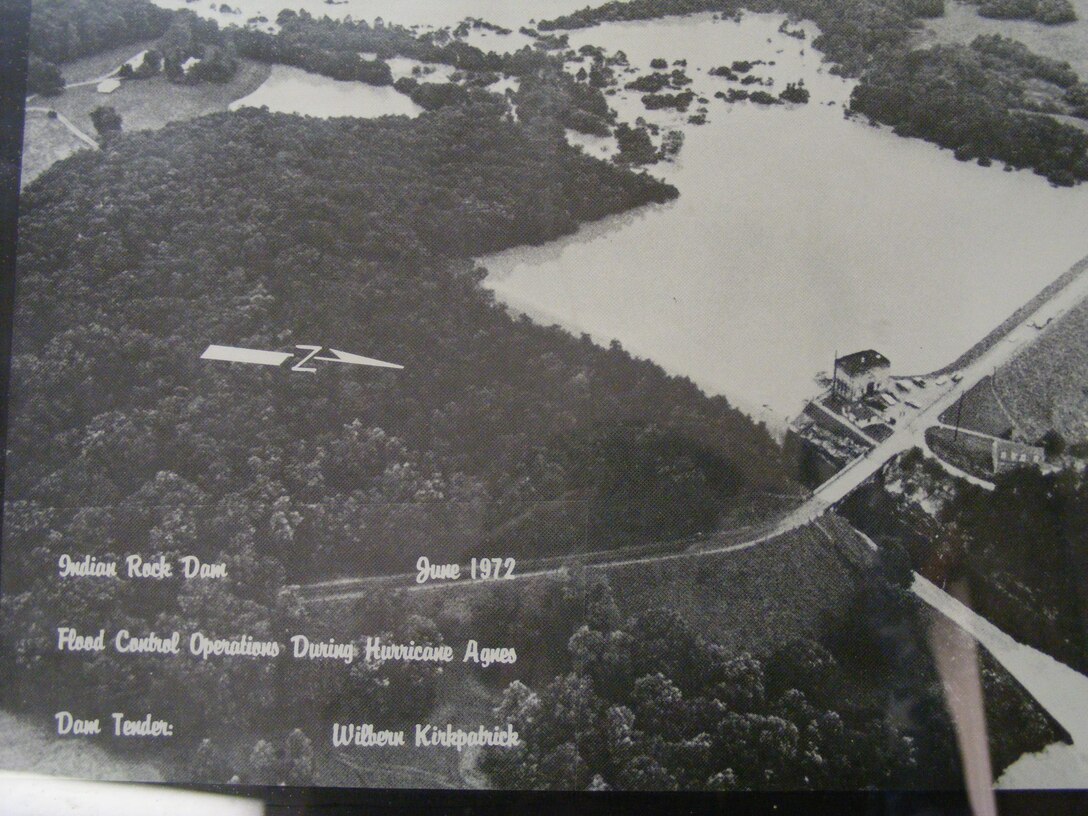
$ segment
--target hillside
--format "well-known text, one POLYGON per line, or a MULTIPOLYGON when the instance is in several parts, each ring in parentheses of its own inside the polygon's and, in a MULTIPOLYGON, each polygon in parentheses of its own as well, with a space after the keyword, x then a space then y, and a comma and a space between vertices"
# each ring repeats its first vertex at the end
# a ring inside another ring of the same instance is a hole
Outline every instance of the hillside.
MULTIPOLYGON (((274 636, 314 624, 281 587, 323 576, 410 569, 422 551, 449 557, 487 541, 496 555, 548 546, 561 553, 600 539, 617 548, 712 527, 751 492, 791 488, 782 452, 767 432, 727 403, 624 352, 509 316, 481 286, 471 256, 569 233, 585 221, 677 195, 667 184, 584 156, 544 119, 518 125, 485 93, 466 105, 406 118, 314 120, 250 109, 112 137, 101 151, 81 153, 55 165, 24 191, 20 240, 20 304, 12 391, 4 608, 9 633, 18 633, 4 699, 14 708, 50 712, 63 700, 103 694, 117 705, 150 706, 186 726, 179 748, 212 734, 225 743, 309 722, 296 699, 308 676, 291 662, 179 663, 176 672, 158 672, 155 657, 88 662, 52 649, 57 624, 274 636), (41 569, 63 553, 192 555, 227 564, 230 578, 210 588, 191 582, 94 584, 75 594, 41 569), (313 373, 201 360, 212 343, 291 352, 298 343, 318 344, 401 363, 403 372, 327 365, 313 373), (553 506, 573 508, 567 517, 548 515, 553 506)), ((369 692, 397 711, 426 711, 394 683, 369 692)))
POLYGON ((26 190, 21 244, 22 304, 12 417, 21 431, 11 457, 12 497, 48 503, 111 503, 146 492, 165 471, 204 505, 233 494, 261 504, 289 495, 298 533, 311 543, 302 560, 324 550, 327 565, 341 554, 346 496, 354 495, 358 513, 374 502, 453 502, 476 506, 485 520, 505 521, 496 499, 530 508, 544 499, 590 505, 597 529, 624 504, 672 495, 626 533, 634 540, 692 533, 680 508, 699 503, 698 525, 706 530, 745 487, 786 482, 781 454, 769 436, 721 399, 706 399, 696 388, 622 352, 509 318, 478 285, 471 263, 454 259, 563 235, 582 221, 676 194, 660 182, 587 158, 546 132, 534 133, 504 121, 502 108, 483 105, 419 119, 317 122, 253 111, 215 116, 113 141, 103 153, 74 156, 26 190), (207 364, 198 355, 211 342, 275 349, 312 340, 405 363, 405 373, 325 374, 311 378, 207 364), (628 465, 646 469, 639 490, 615 493, 620 475, 606 460, 622 453, 628 465), (80 393, 81 401, 41 410, 45 393, 80 393))
POLYGON ((1088 300, 1081 303, 1044 330, 1039 339, 998 371, 994 388, 1001 402, 1016 421, 1017 428, 1029 439, 1037 439, 1051 429, 1056 430, 1070 443, 1088 443, 1088 356, 1088 300))
POLYGON ((1088 379, 1088 300, 1077 305, 1054 322, 1042 327, 1038 338, 994 373, 981 381, 964 396, 961 407, 958 403, 943 414, 940 420, 949 424, 955 423, 958 416, 963 427, 986 434, 1010 437, 1036 442, 1052 431, 1059 434, 1063 443, 1081 456, 1088 447, 1088 391, 1084 384, 1088 379))

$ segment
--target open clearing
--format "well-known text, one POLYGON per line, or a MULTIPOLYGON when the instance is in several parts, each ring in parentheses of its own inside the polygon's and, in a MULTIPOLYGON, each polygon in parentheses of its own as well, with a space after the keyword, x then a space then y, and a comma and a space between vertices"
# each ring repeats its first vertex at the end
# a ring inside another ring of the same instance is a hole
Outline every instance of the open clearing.
MULTIPOLYGON (((161 75, 147 79, 123 81, 117 90, 109 94, 98 93, 94 83, 69 87, 58 97, 35 97, 29 106, 50 108, 67 117, 79 128, 92 135, 96 133, 89 113, 99 106, 112 106, 122 116, 123 131, 156 130, 169 123, 227 110, 230 103, 255 91, 270 74, 270 65, 240 59, 238 71, 231 81, 223 84, 204 82, 196 86, 171 83, 161 75)), ((24 137, 22 183, 27 184, 59 160, 86 147, 58 122, 39 112, 28 112, 24 137)), ((126 47, 60 66, 69 85, 99 78, 111 71, 127 59, 154 43, 126 47)))
POLYGON ((1021 41, 1033 51, 1051 58, 1069 62, 1082 78, 1088 77, 1088 0, 1071 0, 1078 18, 1075 22, 1054 26, 1029 21, 989 19, 978 16, 977 7, 953 0, 945 3, 945 16, 926 21, 926 28, 919 44, 942 43, 970 43, 976 36, 996 33, 1021 41))
POLYGON ((25 120, 24 133, 24 147, 21 172, 24 185, 28 183, 54 164, 81 149, 89 149, 57 119, 51 119, 40 113, 28 112, 25 120))
POLYGON ((1021 429, 1027 438, 1034 440, 1053 427, 1070 442, 1088 441, 1088 300, 1084 300, 1064 316, 1045 328, 1037 341, 999 370, 995 387, 996 395, 1021 425, 1021 429))
MULTIPOLYGON (((1057 430, 1069 443, 1088 442, 1088 299, 1073 308, 1064 316, 1042 328, 1039 338, 998 370, 993 377, 986 377, 965 395, 961 420, 962 427, 998 436, 1009 429, 1029 440, 1036 440, 1051 429, 1057 430)), ((952 405, 941 417, 943 422, 955 424, 957 407, 952 405)))

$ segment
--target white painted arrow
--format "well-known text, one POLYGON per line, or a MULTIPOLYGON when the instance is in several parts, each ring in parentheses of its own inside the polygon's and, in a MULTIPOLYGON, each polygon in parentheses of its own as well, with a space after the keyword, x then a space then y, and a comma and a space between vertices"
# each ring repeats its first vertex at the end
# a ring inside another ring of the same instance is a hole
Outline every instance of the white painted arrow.
MULTIPOLYGON (((291 353, 218 345, 211 345, 201 355, 202 359, 274 366, 281 366, 295 355, 291 353)), ((317 372, 315 367, 305 365, 311 360, 403 370, 404 366, 331 348, 329 350, 333 356, 318 356, 324 347, 312 345, 297 345, 296 348, 309 352, 290 370, 311 373, 317 372)))
POLYGON ((372 358, 362 356, 332 348, 330 348, 330 352, 336 357, 316 357, 316 359, 333 362, 339 362, 360 365, 387 368, 403 370, 404 366, 372 358))
POLYGON ((211 345, 201 355, 202 359, 237 362, 262 365, 279 366, 292 357, 291 353, 269 351, 218 345, 211 345))

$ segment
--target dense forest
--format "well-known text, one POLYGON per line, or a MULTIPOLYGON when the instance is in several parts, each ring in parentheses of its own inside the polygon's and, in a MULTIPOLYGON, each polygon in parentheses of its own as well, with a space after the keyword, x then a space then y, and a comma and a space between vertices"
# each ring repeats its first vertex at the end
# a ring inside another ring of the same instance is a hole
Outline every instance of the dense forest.
POLYGON ((1088 95, 1069 65, 1039 57, 1020 44, 998 36, 978 37, 970 46, 942 45, 875 62, 864 75, 852 94, 851 108, 893 128, 901 135, 920 137, 954 150, 959 159, 1000 160, 1015 168, 1031 168, 1056 184, 1069 185, 1088 179, 1088 132, 1050 117, 1043 112, 1079 114, 1078 100, 1088 95), (1049 101, 1040 101, 1039 85, 1050 88, 1049 101))
POLYGON ((942 518, 947 533, 935 543, 932 557, 948 565, 950 576, 966 578, 971 591, 972 605, 1015 639, 1031 644, 1081 671, 1088 671, 1088 631, 1085 624, 1088 605, 1088 589, 1083 580, 1088 571, 1088 480, 1071 470, 1045 475, 1027 468, 998 477, 996 490, 991 493, 964 484, 942 518))
MULTIPOLYGON (((940 46, 915 50, 911 43, 924 18, 944 15, 944 0, 853 0, 831 3, 820 0, 633 0, 629 2, 612 2, 539 23, 541 31, 585 27, 608 21, 648 19, 671 15, 712 11, 732 16, 742 10, 783 12, 816 22, 821 32, 812 44, 827 55, 835 72, 861 79, 851 99, 851 109, 892 128, 902 135, 922 138, 955 151, 958 159, 977 159, 985 165, 997 159, 1016 169, 1029 168, 1059 185, 1072 185, 1088 179, 1088 135, 1081 129, 1060 121, 1050 114, 1084 116, 1088 108, 1088 89, 1066 65, 1033 54, 1023 45, 998 37, 981 37, 970 46, 940 46), (1050 86, 1042 93, 1034 86, 1038 81, 1050 86)), ((1043 15, 1050 22, 1062 22, 1059 3, 1029 1, 1030 16, 1043 15)), ((983 3, 982 11, 1001 4, 983 3)))
MULTIPOLYGON (((623 620, 606 583, 583 593, 582 624, 568 640, 570 670, 534 687, 516 680, 506 688, 498 715, 515 726, 524 743, 514 751, 486 750, 481 765, 501 787, 609 790, 766 790, 892 788, 953 789, 964 784, 953 732, 926 636, 927 622, 908 590, 911 572, 902 551, 886 547, 876 568, 863 576, 850 606, 825 624, 822 641, 803 639, 783 644, 765 658, 727 652, 698 633, 676 612, 659 607, 623 620)), ((998 773, 1024 750, 1038 750, 1061 733, 1018 686, 985 655, 980 663, 993 765, 998 773)))
MULTIPOLYGON (((24 444, 12 450, 13 496, 51 503, 105 503, 129 495, 167 469, 210 499, 252 489, 260 468, 251 457, 277 439, 292 450, 272 472, 301 501, 324 502, 329 492, 376 490, 388 501, 427 495, 449 498, 439 484, 456 485, 467 501, 518 493, 524 498, 588 501, 617 477, 583 461, 595 452, 614 458, 626 444, 662 465, 649 468, 643 493, 652 494, 659 478, 690 479, 700 502, 716 502, 748 485, 782 484, 784 469, 771 438, 720 399, 707 400, 688 381, 665 378, 654 366, 506 316, 479 287, 471 263, 447 261, 570 233, 579 222, 676 195, 674 188, 581 155, 540 119, 536 128, 507 122, 503 105, 480 103, 412 123, 399 121, 316 123, 244 112, 118 140, 100 157, 78 156, 26 193, 21 265, 24 291, 17 368, 29 390, 15 396, 13 411, 24 444), (333 331, 339 344, 408 360, 405 373, 299 382, 250 371, 224 372, 190 355, 192 343, 229 341, 272 349, 333 331), (283 414, 274 431, 231 397, 239 387, 257 401, 287 390, 267 408, 283 414), (80 402, 40 411, 40 388, 81 394, 80 402), (398 457, 404 457, 403 484, 388 483, 398 457), (220 449, 207 436, 214 427, 226 435, 220 449), (156 416, 171 404, 169 429, 156 416), (592 431, 592 445, 570 436, 592 431), (195 191, 186 189, 188 178, 203 180, 195 191), (84 444, 105 445, 94 457, 84 444), (85 235, 72 244, 56 236, 85 235)), ((688 533, 677 524, 652 526, 654 538, 688 533)))
POLYGON ((158 38, 166 32, 175 14, 146 0, 40 0, 34 0, 31 7, 30 53, 42 60, 57 64, 70 61, 128 44, 158 38))
POLYGON ((64 81, 58 64, 81 58, 126 44, 140 42, 162 36, 170 25, 175 13, 161 8, 146 0, 119 0, 107 3, 100 0, 36 0, 31 4, 30 51, 27 82, 28 93, 39 93, 50 97, 63 91, 64 81))
POLYGON ((542 117, 521 124, 508 120, 505 103, 486 99, 407 118, 313 120, 249 109, 111 138, 101 151, 80 153, 56 165, 24 191, 20 226, 18 342, 14 360, 3 604, 8 635, 6 705, 51 710, 64 698, 121 700, 145 710, 156 700, 197 733, 211 714, 244 730, 268 720, 281 669, 260 661, 200 662, 145 682, 157 661, 57 654, 54 627, 203 630, 219 636, 268 635, 301 625, 302 611, 281 586, 315 577, 409 568, 423 549, 447 546, 446 558, 488 542, 497 553, 569 552, 583 546, 621 546, 713 529, 719 517, 755 492, 793 490, 782 452, 767 432, 727 403, 622 351, 509 316, 481 286, 475 255, 567 234, 582 222, 676 196, 671 186, 590 157, 564 143, 561 126, 542 117), (56 560, 61 554, 193 556, 229 564, 230 581, 207 583, 58 582, 56 560), (290 351, 296 343, 317 343, 402 363, 404 371, 326 367, 313 374, 200 360, 210 342, 290 351), (240 705, 264 688, 257 710, 240 705), (63 679, 50 687, 35 680, 43 673, 63 679))

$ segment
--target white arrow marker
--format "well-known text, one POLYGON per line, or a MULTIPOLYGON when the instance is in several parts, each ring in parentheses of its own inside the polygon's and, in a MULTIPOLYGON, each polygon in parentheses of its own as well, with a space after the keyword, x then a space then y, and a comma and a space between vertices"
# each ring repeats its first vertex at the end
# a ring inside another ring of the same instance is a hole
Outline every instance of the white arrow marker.
MULTIPOLYGON (((296 354, 281 352, 217 345, 211 345, 201 354, 202 359, 245 363, 280 367, 296 354)), ((310 345, 297 345, 296 348, 308 352, 290 370, 311 373, 317 372, 315 367, 305 365, 312 360, 403 370, 402 365, 392 363, 330 348, 329 352, 334 356, 318 356, 325 347, 310 345)))
POLYGON ((294 355, 289 353, 216 345, 210 345, 200 357, 203 359, 236 362, 274 366, 280 366, 294 355))
POLYGON ((402 365, 387 362, 354 354, 331 348, 330 351, 335 356, 334 358, 326 357, 316 357, 316 359, 333 362, 340 362, 352 364, 404 370, 402 365))

